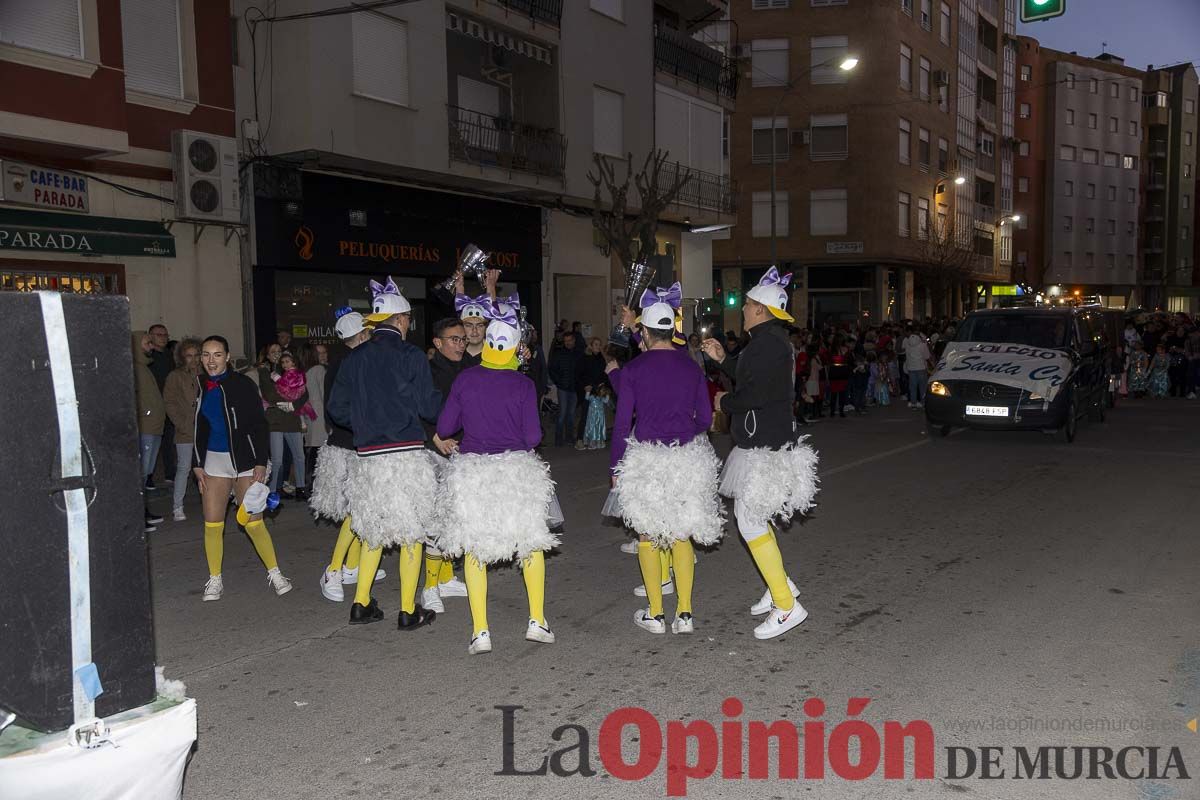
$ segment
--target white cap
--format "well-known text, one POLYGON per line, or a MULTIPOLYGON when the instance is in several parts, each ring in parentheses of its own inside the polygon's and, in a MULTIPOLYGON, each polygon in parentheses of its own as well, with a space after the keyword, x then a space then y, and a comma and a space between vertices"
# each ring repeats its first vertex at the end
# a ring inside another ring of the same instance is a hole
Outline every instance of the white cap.
POLYGON ((255 514, 262 513, 265 509, 267 505, 270 490, 266 484, 255 482, 248 488, 243 497, 243 506, 248 514, 255 514))
POLYGON ((753 287, 745 293, 747 297, 758 302, 767 307, 771 314, 777 318, 789 322, 794 322, 794 318, 785 310, 787 305, 788 295, 785 289, 778 285, 766 285, 760 284, 753 287))
POLYGON ((408 300, 401 294, 384 293, 375 296, 373 302, 372 313, 366 317, 370 322, 381 322, 396 314, 411 313, 411 306, 408 300))
POLYGON ((640 324, 646 327, 661 330, 669 330, 675 327, 675 309, 667 303, 657 302, 641 310, 640 324))
POLYGON ((364 317, 359 312, 349 312, 338 318, 335 324, 335 331, 338 337, 343 340, 348 339, 358 334, 365 328, 364 317))

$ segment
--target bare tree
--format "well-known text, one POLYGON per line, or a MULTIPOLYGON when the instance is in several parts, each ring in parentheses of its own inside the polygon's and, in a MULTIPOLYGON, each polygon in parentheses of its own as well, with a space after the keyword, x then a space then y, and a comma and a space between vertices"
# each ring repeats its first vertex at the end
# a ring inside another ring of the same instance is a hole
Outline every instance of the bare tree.
POLYGON ((691 170, 668 168, 668 152, 661 150, 648 153, 640 171, 633 173, 633 154, 629 153, 626 160, 627 170, 623 180, 618 180, 614 160, 594 154, 595 171, 589 171, 587 177, 594 187, 593 225, 599 232, 607 248, 617 256, 623 268, 627 269, 642 254, 655 253, 655 236, 659 217, 691 179, 691 170), (636 207, 632 208, 631 188, 637 192, 636 207))
MULTIPOLYGON (((973 230, 962 229, 957 226, 952 215, 944 221, 926 221, 924 231, 918 231, 919 247, 919 262, 914 269, 924 280, 930 291, 933 306, 940 314, 954 286, 964 284, 981 271, 984 258, 973 250, 973 230)), ((992 266, 989 257, 986 265, 992 266)))

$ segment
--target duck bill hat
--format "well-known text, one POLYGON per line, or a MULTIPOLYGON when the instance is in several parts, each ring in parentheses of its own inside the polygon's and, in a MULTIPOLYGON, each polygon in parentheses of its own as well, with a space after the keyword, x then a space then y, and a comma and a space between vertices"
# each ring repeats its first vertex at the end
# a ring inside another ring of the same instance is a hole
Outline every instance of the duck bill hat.
POLYGON ((485 294, 474 298, 464 294, 459 294, 455 296, 454 306, 459 315, 460 320, 475 319, 487 319, 487 314, 484 303, 490 298, 485 294))
POLYGON ((403 295, 390 275, 384 285, 373 280, 369 281, 373 297, 372 313, 366 316, 366 320, 375 323, 382 322, 397 314, 411 313, 411 304, 403 295))
POLYGON ((493 303, 489 298, 484 300, 484 309, 487 317, 490 321, 486 330, 485 343, 480 357, 485 365, 495 368, 507 368, 515 366, 517 359, 520 342, 520 331, 516 307, 511 297, 509 302, 493 303))
POLYGON ((764 305, 775 318, 791 323, 795 321, 793 316, 786 311, 788 296, 786 289, 792 277, 790 273, 781 277, 776 267, 772 266, 756 285, 746 293, 746 297, 764 305))

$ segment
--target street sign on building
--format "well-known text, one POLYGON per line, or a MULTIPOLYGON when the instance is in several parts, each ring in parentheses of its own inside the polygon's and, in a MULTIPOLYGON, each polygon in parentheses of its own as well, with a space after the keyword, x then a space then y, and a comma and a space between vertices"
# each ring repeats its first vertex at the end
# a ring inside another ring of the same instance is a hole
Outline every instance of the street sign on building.
POLYGON ((862 254, 864 251, 864 243, 860 241, 856 242, 846 241, 841 242, 826 242, 826 254, 862 254))
POLYGON ((46 168, 15 161, 5 160, 0 163, 0 202, 81 213, 89 213, 88 178, 71 172, 46 168))
POLYGON ((1066 0, 1021 0, 1021 20, 1026 23, 1036 21, 1045 20, 1060 16, 1065 13, 1066 0))

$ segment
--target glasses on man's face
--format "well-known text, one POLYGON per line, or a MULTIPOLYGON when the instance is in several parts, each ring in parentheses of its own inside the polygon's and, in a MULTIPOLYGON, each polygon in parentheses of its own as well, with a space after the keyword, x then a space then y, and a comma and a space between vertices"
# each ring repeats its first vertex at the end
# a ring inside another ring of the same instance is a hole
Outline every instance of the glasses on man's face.
POLYGON ((467 341, 466 336, 448 336, 446 337, 441 337, 443 341, 448 342, 452 344, 459 345, 464 345, 467 341))

